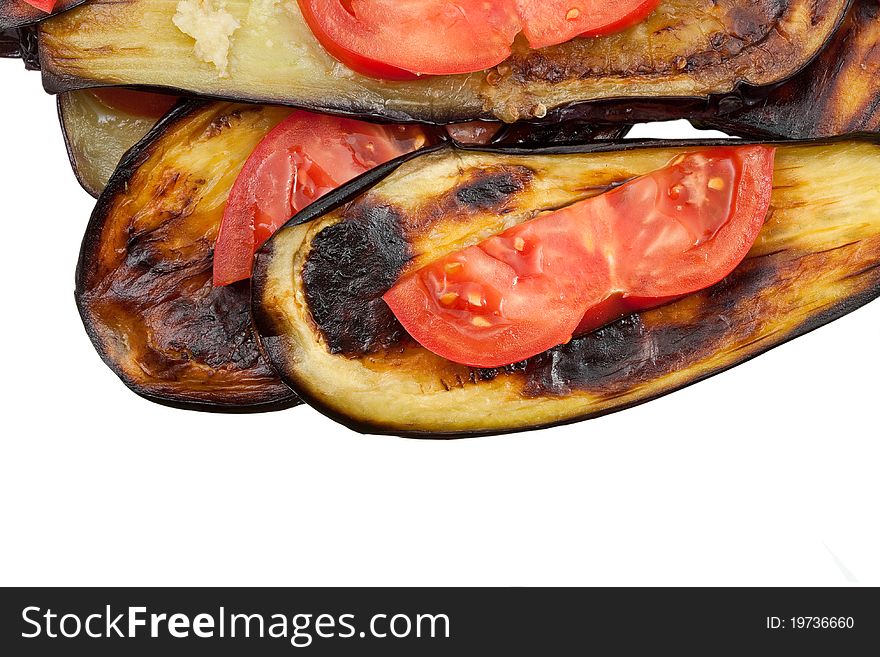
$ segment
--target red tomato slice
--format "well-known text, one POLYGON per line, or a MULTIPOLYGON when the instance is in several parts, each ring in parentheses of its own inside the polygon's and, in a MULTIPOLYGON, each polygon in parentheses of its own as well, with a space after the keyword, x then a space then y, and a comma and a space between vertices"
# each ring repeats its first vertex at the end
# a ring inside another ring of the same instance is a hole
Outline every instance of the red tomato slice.
POLYGON ((23 0, 28 4, 44 12, 48 13, 52 13, 58 0, 23 0))
POLYGON ((402 279, 383 297, 409 334, 424 347, 448 360, 478 367, 496 367, 521 361, 629 313, 658 305, 713 285, 729 274, 748 252, 764 222, 771 198, 775 149, 763 146, 718 147, 680 156, 665 167, 627 183, 612 191, 518 225, 473 247, 453 253, 402 279))
POLYGON ((514 0, 336 0, 298 0, 304 17, 313 33, 329 53, 352 69, 368 75, 390 80, 411 78, 416 74, 442 75, 474 72, 492 67, 505 60, 511 54, 511 44, 522 28, 514 0))
POLYGON ((378 165, 424 146, 429 141, 425 130, 418 126, 378 125, 351 119, 296 111, 266 135, 245 163, 229 195, 215 246, 213 277, 215 286, 227 285, 250 277, 254 252, 298 211, 335 188, 378 165))
POLYGON ((354 70, 367 75, 389 80, 406 80, 422 74, 439 75, 469 73, 493 67, 508 58, 515 36, 522 31, 534 49, 565 42, 579 35, 595 36, 619 30, 641 21, 657 7, 658 0, 509 0, 298 0, 303 16, 317 39, 331 55, 354 70))
POLYGON ((531 47, 537 49, 566 42, 577 36, 596 36, 615 32, 640 22, 655 10, 661 0, 517 0, 523 23, 523 31, 531 47))
POLYGON ((179 96, 131 90, 120 88, 91 89, 90 93, 102 103, 108 107, 132 115, 158 119, 165 115, 179 100, 179 96))

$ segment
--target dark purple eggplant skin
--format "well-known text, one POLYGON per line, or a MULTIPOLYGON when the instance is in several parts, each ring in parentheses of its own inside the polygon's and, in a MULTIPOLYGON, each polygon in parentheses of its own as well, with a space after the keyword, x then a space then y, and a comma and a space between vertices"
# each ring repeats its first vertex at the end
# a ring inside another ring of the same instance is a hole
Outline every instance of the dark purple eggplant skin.
POLYGON ((0 30, 21 27, 38 23, 62 12, 66 11, 84 3, 87 0, 59 0, 55 8, 51 14, 42 11, 20 0, 0 0, 0 30))
POLYGON ((17 30, 12 28, 8 29, 0 29, 0 58, 21 58, 23 53, 22 50, 20 37, 17 30))
POLYGON ((611 141, 623 139, 633 126, 626 124, 610 124, 579 120, 570 120, 556 123, 538 122, 521 122, 505 125, 492 141, 493 145, 504 146, 539 147, 553 145, 588 143, 594 141, 611 141))
POLYGON ((27 70, 39 70, 38 41, 36 33, 32 27, 0 29, 0 58, 15 58, 22 59, 27 70))
POLYGON ((698 127, 718 128, 731 134, 748 137, 797 139, 829 137, 841 134, 864 132, 880 132, 880 2, 876 0, 855 0, 843 24, 827 47, 809 67, 787 82, 773 89, 759 102, 732 113, 708 118, 697 122, 698 127))

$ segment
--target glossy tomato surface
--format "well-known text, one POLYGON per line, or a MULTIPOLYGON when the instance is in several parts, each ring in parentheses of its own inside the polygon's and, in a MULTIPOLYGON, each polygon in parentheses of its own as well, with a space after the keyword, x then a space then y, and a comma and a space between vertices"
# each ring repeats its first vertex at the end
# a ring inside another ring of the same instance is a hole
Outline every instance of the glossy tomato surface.
POLYGON ((730 273, 749 251, 764 223, 771 197, 775 149, 763 146, 721 147, 680 155, 665 167, 627 183, 614 190, 520 224, 477 245, 450 254, 403 278, 383 297, 408 333, 427 349, 451 361, 479 367, 496 367, 521 361, 629 313, 658 305, 713 285, 730 273))
POLYGON ((303 16, 316 37, 330 54, 356 71, 389 80, 410 78, 418 74, 436 75, 466 73, 489 68, 501 62, 510 55, 513 40, 521 28, 515 2, 511 0, 488 2, 483 0, 298 0, 303 16))
POLYGON ((379 125, 351 119, 296 111, 267 134, 245 163, 230 192, 215 246, 214 259, 214 286, 227 285, 250 277, 254 252, 298 211, 335 188, 372 168, 426 145, 429 134, 419 126, 379 125))
POLYGON ((607 0, 518 0, 519 10, 523 24, 523 32, 532 48, 537 49, 566 42, 578 36, 597 36, 618 31, 640 22, 656 9, 660 0, 618 0, 611 2, 607 0))

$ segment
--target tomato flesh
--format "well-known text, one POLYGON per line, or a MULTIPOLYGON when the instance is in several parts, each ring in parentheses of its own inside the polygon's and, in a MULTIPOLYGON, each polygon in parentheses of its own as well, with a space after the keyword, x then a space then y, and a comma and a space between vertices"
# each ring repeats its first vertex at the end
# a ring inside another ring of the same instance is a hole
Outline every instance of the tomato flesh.
POLYGON ((639 23, 655 10, 660 0, 617 0, 613 2, 606 0, 518 0, 519 10, 523 23, 523 32, 532 48, 538 49, 566 42, 578 36, 598 36, 615 32, 639 23))
POLYGON ((749 251, 764 222, 770 203, 775 149, 763 146, 715 148, 681 155, 661 169, 635 179, 614 190, 528 221, 471 247, 450 254, 401 279, 383 297, 404 328, 425 348, 452 361, 476 367, 497 367, 521 361, 628 314, 656 306, 713 285, 730 273, 749 251))
POLYGON ((331 0, 298 0, 303 16, 316 37, 333 56, 355 70, 389 80, 410 78, 419 74, 437 75, 467 73, 495 66, 510 55, 513 41, 521 27, 514 0, 488 2, 484 0, 331 0))
POLYGON ((565 42, 579 35, 595 36, 616 31, 641 21, 656 8, 660 0, 620 0, 612 3, 605 0, 376 0, 298 0, 301 11, 314 36, 333 57, 360 73, 388 80, 406 80, 422 75, 446 75, 471 73, 496 66, 509 57, 514 39, 522 31, 534 49, 565 42))
POLYGON ((337 187, 378 165, 424 146, 428 141, 428 134, 419 126, 378 125, 352 119, 295 111, 266 135, 245 163, 230 192, 215 245, 213 273, 214 286, 226 285, 251 277, 254 252, 298 211, 337 187))
POLYGON ((52 13, 58 0, 23 0, 28 4, 44 12, 48 13, 52 13))

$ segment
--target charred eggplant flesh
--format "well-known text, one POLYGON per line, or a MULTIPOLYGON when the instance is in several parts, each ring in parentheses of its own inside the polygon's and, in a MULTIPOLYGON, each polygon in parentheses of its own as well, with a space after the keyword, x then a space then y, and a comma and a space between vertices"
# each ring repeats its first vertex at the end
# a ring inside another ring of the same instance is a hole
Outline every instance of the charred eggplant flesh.
POLYGON ((258 349, 249 314, 249 282, 216 289, 211 284, 213 247, 228 191, 248 155, 267 132, 290 113, 289 109, 216 103, 181 107, 160 124, 155 136, 129 152, 102 195, 87 227, 77 273, 76 299, 86 328, 99 354, 130 388, 153 401, 205 410, 234 411, 272 410, 297 404, 295 395, 282 383, 258 349))

